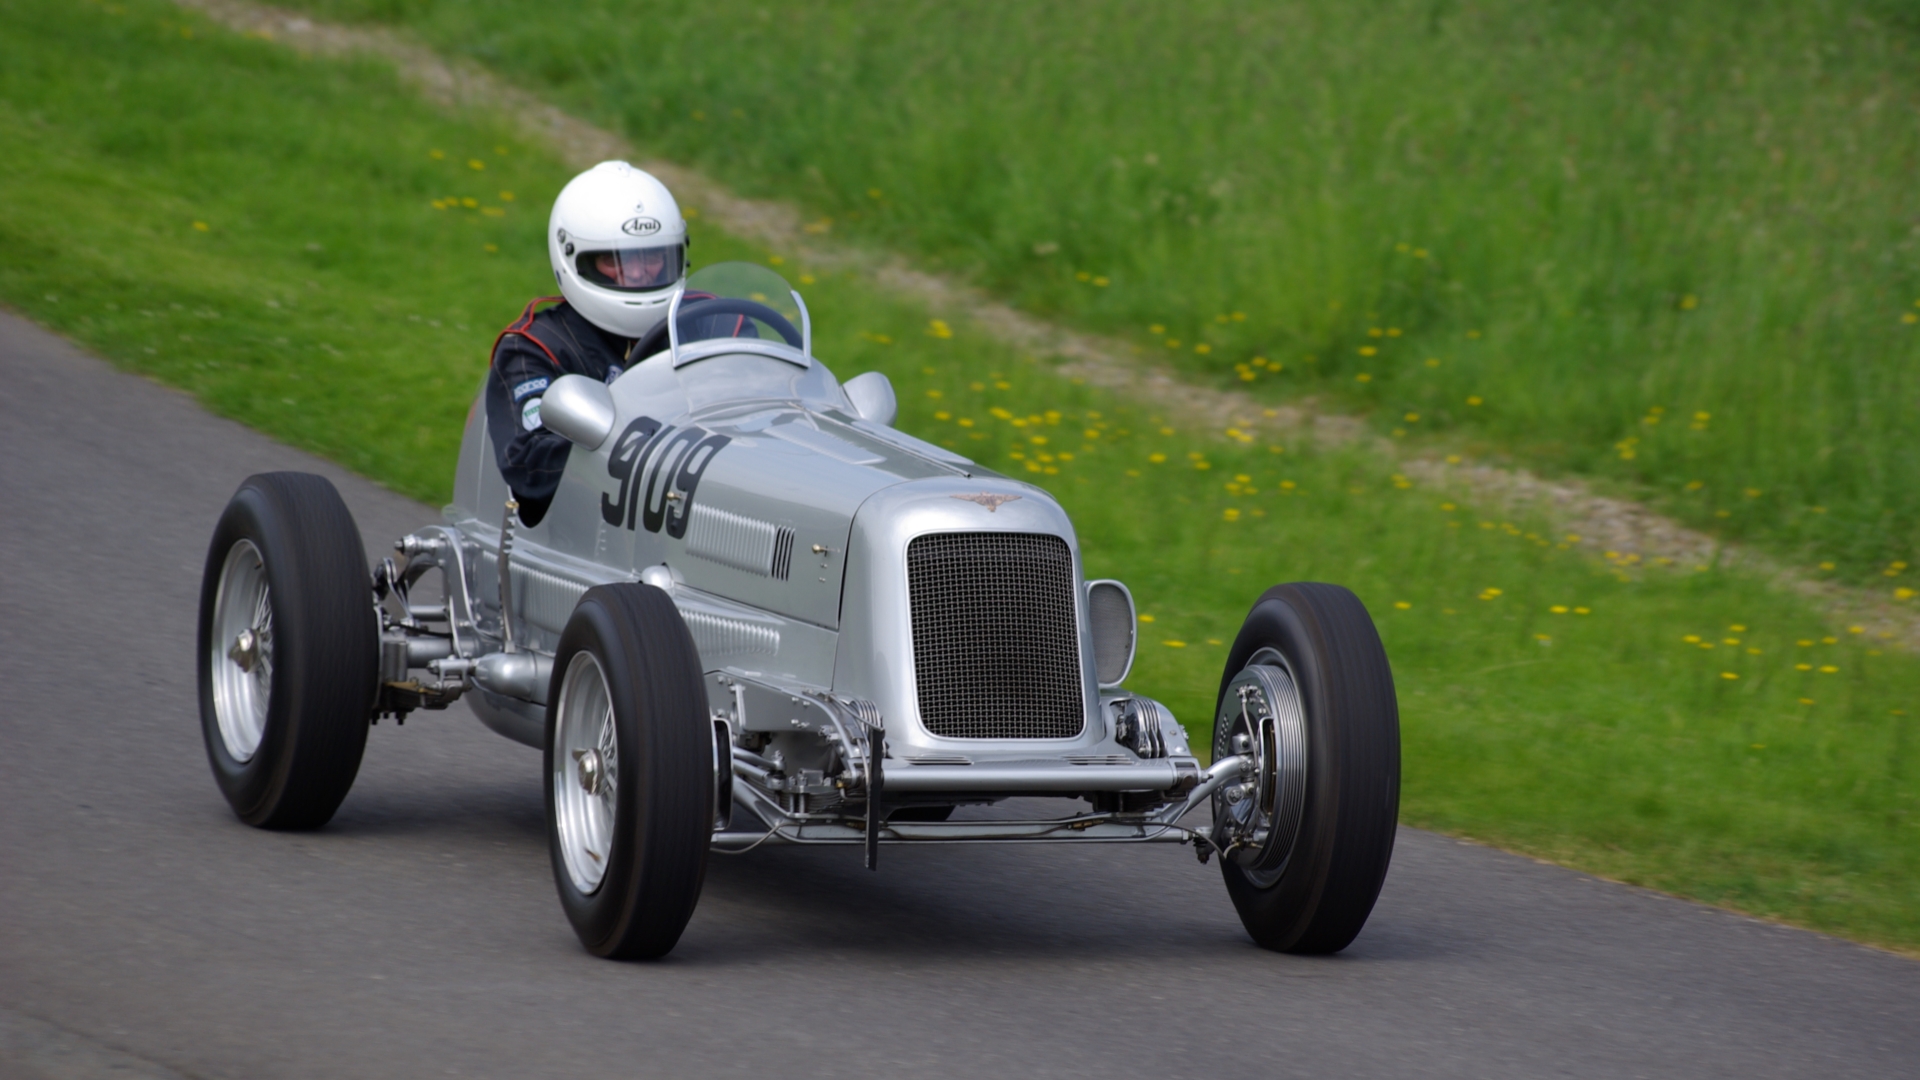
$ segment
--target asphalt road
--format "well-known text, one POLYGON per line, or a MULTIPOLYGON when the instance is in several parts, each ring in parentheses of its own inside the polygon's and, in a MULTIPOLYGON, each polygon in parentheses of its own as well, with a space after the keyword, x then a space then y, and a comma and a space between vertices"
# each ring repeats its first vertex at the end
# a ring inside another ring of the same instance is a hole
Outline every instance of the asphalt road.
POLYGON ((375 551, 434 512, 206 412, 182 395, 116 371, 22 321, 0 314, 0 872, 0 1077, 1044 1076, 1887 1077, 1920 1075, 1920 964, 1811 933, 1783 929, 1413 830, 1403 830, 1385 891, 1366 931, 1342 956, 1309 960, 1260 952, 1243 935, 1215 871, 1176 847, 887 849, 879 874, 863 871, 856 849, 770 849, 713 861, 702 903, 679 947, 665 962, 617 965, 580 951, 556 902, 544 847, 537 754, 492 735, 462 708, 374 728, 358 783, 333 824, 313 834, 271 834, 239 825, 216 792, 202 752, 191 669, 198 576, 212 523, 245 474, 286 467, 323 473, 339 484, 375 551))

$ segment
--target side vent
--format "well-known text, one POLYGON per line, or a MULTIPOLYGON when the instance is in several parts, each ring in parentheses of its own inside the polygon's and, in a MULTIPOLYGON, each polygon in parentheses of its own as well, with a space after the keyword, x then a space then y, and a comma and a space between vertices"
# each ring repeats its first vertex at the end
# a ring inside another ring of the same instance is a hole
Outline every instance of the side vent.
POLYGON ((775 565, 778 534, 787 531, 768 522, 696 502, 691 510, 686 550, 691 555, 759 576, 767 576, 775 565))
POLYGON ((790 576, 795 535, 794 529, 780 526, 776 533, 772 559, 772 576, 779 580, 788 580, 790 576))

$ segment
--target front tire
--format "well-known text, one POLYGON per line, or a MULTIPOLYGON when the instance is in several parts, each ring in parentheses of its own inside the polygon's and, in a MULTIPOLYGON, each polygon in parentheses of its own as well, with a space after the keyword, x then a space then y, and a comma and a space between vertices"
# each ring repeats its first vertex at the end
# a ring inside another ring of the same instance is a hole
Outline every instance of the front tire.
POLYGON ((252 826, 276 829, 311 829, 328 822, 353 785, 364 750, 378 671, 378 629, 361 535, 346 506, 329 480, 309 474, 282 472, 252 476, 239 487, 217 524, 204 571, 198 628, 198 680, 204 742, 216 781, 237 816, 252 826))
POLYGON ((672 950, 690 918, 701 891, 713 824, 713 741, 699 656, 682 619, 665 592, 643 584, 596 586, 584 595, 563 632, 555 659, 545 740, 546 804, 551 861, 562 905, 582 945, 596 956, 621 959, 657 958, 672 950))
POLYGON ((1235 847, 1220 859, 1225 884, 1248 933, 1264 948, 1293 953, 1326 954, 1341 951, 1359 934, 1375 903, 1389 865, 1395 836, 1399 788, 1399 742, 1397 702, 1387 658, 1371 618, 1352 591, 1328 584, 1298 583, 1273 587, 1258 600, 1231 648, 1217 703, 1213 750, 1215 758, 1248 752, 1261 764, 1255 776, 1214 796, 1215 840, 1235 847))

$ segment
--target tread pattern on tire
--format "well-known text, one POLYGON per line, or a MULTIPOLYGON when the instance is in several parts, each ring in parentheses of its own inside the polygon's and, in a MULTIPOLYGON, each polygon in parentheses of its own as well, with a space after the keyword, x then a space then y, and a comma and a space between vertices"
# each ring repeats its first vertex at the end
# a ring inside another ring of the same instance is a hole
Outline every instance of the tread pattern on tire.
POLYGON ((207 749, 216 777, 238 816, 249 824, 268 829, 312 829, 328 823, 352 787, 364 752, 378 669, 378 635, 362 538, 347 507, 330 480, 298 471, 255 474, 242 483, 216 526, 203 583, 197 660, 207 749), (266 728, 259 752, 243 766, 227 756, 213 717, 206 664, 211 646, 211 613, 219 575, 229 548, 243 536, 261 550, 274 611, 274 668, 266 728))
POLYGON ((1397 701, 1385 652, 1369 614, 1357 596, 1343 587, 1319 583, 1294 583, 1272 587, 1257 601, 1231 651, 1220 691, 1260 646, 1277 645, 1276 635, 1298 638, 1293 649, 1281 649, 1295 665, 1309 719, 1309 772, 1305 813, 1292 861, 1280 881, 1265 889, 1254 887, 1231 860, 1222 859, 1223 876, 1248 932, 1264 947, 1295 953, 1334 953, 1350 945, 1369 917, 1390 863, 1397 822, 1400 762, 1397 701))
MULTIPOLYGON (((712 826, 712 732, 708 724, 705 684, 698 652, 680 614, 664 592, 651 586, 625 583, 593 587, 584 595, 560 640, 549 702, 560 701, 559 682, 573 654, 583 648, 598 649, 622 741, 619 806, 616 811, 616 842, 602 887, 590 898, 574 891, 556 847, 551 853, 563 906, 584 946, 595 955, 617 959, 654 959, 673 949, 691 916, 702 888, 712 826)), ((549 707, 545 755, 550 849, 553 845, 552 760, 556 704, 549 707)))

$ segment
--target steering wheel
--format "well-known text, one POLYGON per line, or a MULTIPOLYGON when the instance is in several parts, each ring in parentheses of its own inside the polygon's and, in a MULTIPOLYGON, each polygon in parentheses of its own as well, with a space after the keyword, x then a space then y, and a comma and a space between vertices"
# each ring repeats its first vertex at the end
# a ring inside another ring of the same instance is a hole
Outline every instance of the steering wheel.
MULTIPOLYGON (((804 348, 802 335, 787 318, 765 304, 743 298, 714 298, 699 301, 681 307, 678 314, 684 336, 689 320, 724 315, 741 315, 753 318, 773 328, 793 348, 804 348)), ((640 358, 650 357, 668 345, 668 322, 664 319, 636 342, 630 355, 640 358)))

